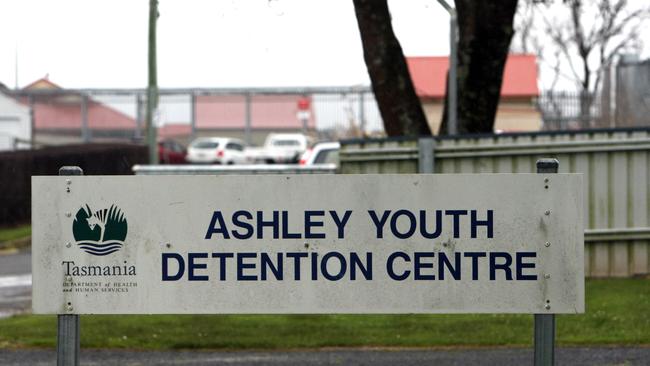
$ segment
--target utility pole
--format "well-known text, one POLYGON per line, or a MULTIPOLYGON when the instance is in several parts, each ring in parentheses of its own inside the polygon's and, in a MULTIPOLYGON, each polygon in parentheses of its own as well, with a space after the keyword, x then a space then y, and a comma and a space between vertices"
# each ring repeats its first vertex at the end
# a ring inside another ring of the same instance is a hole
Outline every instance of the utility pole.
POLYGON ((15 71, 15 79, 14 90, 16 90, 16 92, 19 88, 18 67, 18 45, 16 42, 15 49, 15 71))
POLYGON ((456 9, 451 7, 445 0, 438 0, 439 4, 450 14, 450 57, 449 61, 448 94, 448 120, 447 129, 448 135, 456 135, 458 130, 457 127, 457 44, 458 40, 457 35, 457 18, 456 9))
POLYGON ((158 112, 158 104, 157 71, 156 60, 156 24, 158 16, 158 0, 150 0, 149 18, 148 49, 148 76, 147 99, 146 121, 147 133, 147 141, 149 153, 149 158, 150 164, 158 164, 157 133, 156 128, 158 112))

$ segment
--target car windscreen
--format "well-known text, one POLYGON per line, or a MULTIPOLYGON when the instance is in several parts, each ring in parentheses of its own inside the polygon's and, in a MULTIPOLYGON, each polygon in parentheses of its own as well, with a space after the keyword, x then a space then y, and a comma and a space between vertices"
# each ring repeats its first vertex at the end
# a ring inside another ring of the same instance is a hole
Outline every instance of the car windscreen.
POLYGON ((337 149, 327 149, 320 151, 320 152, 316 157, 314 160, 314 164, 338 164, 339 156, 339 150, 337 149))
POLYGON ((295 140, 274 140, 272 143, 273 146, 298 146, 300 145, 299 141, 295 140))
POLYGON ((219 142, 207 141, 200 141, 193 144, 192 145, 193 148, 202 149, 214 149, 218 147, 219 146, 219 142))

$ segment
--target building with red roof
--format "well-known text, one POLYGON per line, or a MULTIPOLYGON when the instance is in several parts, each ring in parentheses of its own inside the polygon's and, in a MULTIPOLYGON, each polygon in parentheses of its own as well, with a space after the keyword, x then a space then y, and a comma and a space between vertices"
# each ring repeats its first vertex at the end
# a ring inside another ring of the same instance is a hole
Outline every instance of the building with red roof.
MULTIPOLYGON (((51 90, 61 91, 60 93, 39 95, 35 93, 31 103, 37 142, 46 144, 55 143, 80 142, 82 138, 83 116, 84 111, 82 107, 84 96, 78 93, 68 92, 45 77, 25 86, 23 90, 28 91, 51 90)), ((102 140, 133 138, 137 124, 135 119, 122 112, 89 97, 86 102, 87 127, 94 140, 102 140)), ((28 98, 24 97, 20 101, 25 104, 29 104, 28 98)))
MULTIPOLYGON (((510 54, 506 63, 501 91, 501 98, 495 122, 495 131, 535 131, 541 129, 542 117, 535 105, 536 98, 540 95, 537 83, 538 72, 535 55, 526 54, 510 54)), ((449 60, 447 56, 439 57, 407 57, 407 63, 417 94, 420 98, 429 123, 434 133, 438 131, 443 112, 446 87, 446 80, 449 64, 449 60)))
MULTIPOLYGON (((302 132, 303 126, 298 114, 299 110, 298 105, 300 100, 311 100, 311 98, 300 95, 288 94, 259 95, 255 94, 250 96, 250 109, 248 109, 246 95, 197 95, 194 99, 194 113, 196 133, 196 137, 223 136, 245 139, 245 133, 247 117, 250 121, 250 132, 251 142, 255 144, 261 144, 270 132, 302 132)), ((158 134, 160 138, 173 138, 184 141, 191 135, 191 127, 188 121, 179 121, 177 122, 167 122, 159 129, 158 134)), ((316 127, 315 115, 310 103, 307 103, 309 110, 306 127, 309 132, 315 131, 316 127)))

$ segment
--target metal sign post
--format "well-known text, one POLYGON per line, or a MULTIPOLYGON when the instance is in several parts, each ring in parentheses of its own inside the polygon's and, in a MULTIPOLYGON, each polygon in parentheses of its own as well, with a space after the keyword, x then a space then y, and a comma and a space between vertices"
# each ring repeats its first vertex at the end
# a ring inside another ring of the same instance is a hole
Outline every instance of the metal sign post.
MULTIPOLYGON (((543 366, 554 365, 555 322, 555 314, 534 314, 534 364, 537 366, 543 366)), ((557 159, 539 159, 536 164, 538 174, 554 174, 558 173, 559 163, 557 159)))
MULTIPOLYGON (((79 315, 73 314, 62 314, 58 315, 57 334, 57 365, 62 366, 75 366, 79 365, 80 336, 79 315)), ((83 171, 80 167, 72 166, 64 166, 59 169, 59 176, 78 176, 83 175, 83 171)))

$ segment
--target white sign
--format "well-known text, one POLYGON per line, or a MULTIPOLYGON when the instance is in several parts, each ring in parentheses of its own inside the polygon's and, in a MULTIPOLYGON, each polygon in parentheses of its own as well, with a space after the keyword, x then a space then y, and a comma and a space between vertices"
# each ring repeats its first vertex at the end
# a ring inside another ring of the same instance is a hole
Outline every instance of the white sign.
POLYGON ((77 176, 33 178, 33 311, 40 314, 253 313, 579 313, 584 311, 582 176, 573 174, 484 174, 480 175, 339 175, 245 176, 77 176))

